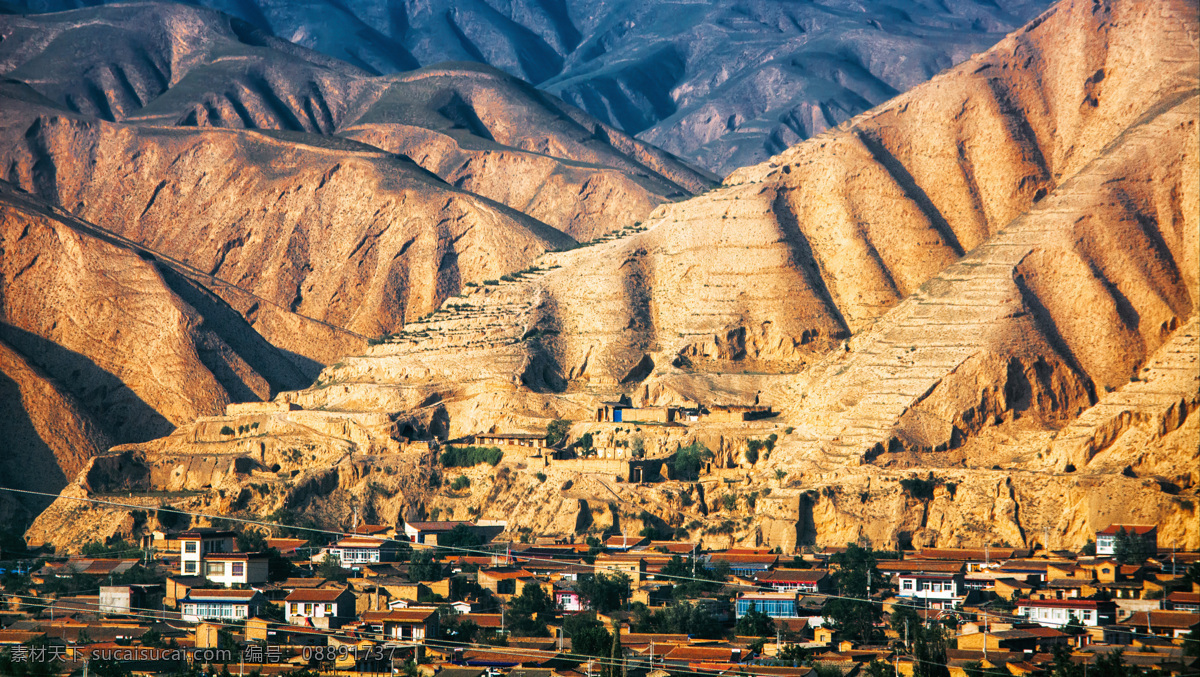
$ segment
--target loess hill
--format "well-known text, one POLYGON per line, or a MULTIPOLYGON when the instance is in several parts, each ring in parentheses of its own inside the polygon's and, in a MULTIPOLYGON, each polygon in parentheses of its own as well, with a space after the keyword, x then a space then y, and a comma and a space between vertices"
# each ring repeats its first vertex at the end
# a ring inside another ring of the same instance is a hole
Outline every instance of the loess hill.
POLYGON ((656 207, 713 186, 711 175, 617 131, 552 97, 487 66, 463 63, 384 77, 273 37, 240 20, 206 9, 166 3, 137 3, 26 17, 0 14, 0 181, 10 203, 3 259, 7 276, 0 288, 6 358, 14 376, 5 405, 15 441, 4 463, 46 466, 21 487, 59 490, 93 454, 110 444, 153 440, 198 416, 220 413, 228 402, 260 401, 311 382, 322 367, 433 310, 465 286, 519 271, 547 251, 569 248, 644 218, 656 207), (105 244, 103 253, 72 264, 74 249, 41 251, 55 236, 23 237, 27 224, 49 220, 105 244), (49 400, 55 389, 66 399, 62 411, 78 413, 79 431, 57 434, 49 400), (55 267, 80 269, 53 297, 44 295, 55 267), (153 283, 110 280, 108 272, 163 278, 153 283), (139 286, 158 284, 162 298, 149 302, 139 286))
MULTIPOLYGON (((1158 522, 1161 542, 1200 548, 1196 509, 1200 452, 1199 260, 1200 242, 1200 65, 1195 2, 1063 1, 992 48, 862 115, 730 177, 718 188, 684 202, 660 205, 646 218, 585 247, 530 256, 531 268, 501 283, 469 288, 383 342, 325 367, 312 387, 277 394, 278 407, 200 419, 159 440, 126 445, 90 463, 66 492, 77 497, 134 487, 178 492, 178 506, 265 515, 281 507, 330 525, 341 525, 353 505, 377 520, 430 515, 507 520, 510 535, 576 533, 609 526, 682 529, 698 539, 784 547, 868 539, 878 546, 1005 544, 1076 548, 1110 522, 1158 522), (558 416, 574 417, 573 441, 589 432, 595 445, 612 452, 641 437, 652 459, 696 440, 715 452, 711 470, 696 482, 618 483, 611 465, 572 466, 514 457, 499 467, 439 471, 417 444, 397 447, 393 438, 539 429, 558 416), (622 396, 638 404, 771 404, 778 416, 748 423, 641 426, 591 422, 600 403, 622 396), (450 472, 468 475, 471 489, 453 493, 439 484, 450 472), (222 438, 224 424, 256 431, 222 438), (771 436, 769 453, 746 453, 771 436)), ((68 546, 139 527, 64 498, 38 517, 28 538, 68 546)))

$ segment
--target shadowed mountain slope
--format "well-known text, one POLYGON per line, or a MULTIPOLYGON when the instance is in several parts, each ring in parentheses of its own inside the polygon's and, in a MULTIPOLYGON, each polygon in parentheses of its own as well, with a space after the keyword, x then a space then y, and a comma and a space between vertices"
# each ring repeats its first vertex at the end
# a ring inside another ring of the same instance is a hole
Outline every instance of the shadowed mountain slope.
POLYGON ((772 544, 796 543, 796 521, 815 520, 818 542, 972 542, 971 530, 991 525, 1010 542, 1045 542, 1042 532, 1078 546, 1104 520, 1155 519, 1181 543, 1200 543, 1187 503, 1169 492, 1195 493, 1199 363, 1187 350, 1196 341, 1198 221, 1198 81, 1195 3, 1175 2, 1064 2, 985 53, 841 127, 731 176, 721 188, 683 203, 660 207, 645 224, 612 241, 542 257, 537 272, 510 283, 475 290, 387 342, 324 370, 316 387, 279 397, 306 407, 350 411, 411 411, 431 401, 448 411, 450 436, 490 429, 530 429, 561 413, 586 418, 599 401, 629 395, 636 404, 762 402, 777 407, 779 443, 769 459, 737 462, 781 501, 794 500, 812 513, 782 520, 763 511, 736 538, 772 544), (837 496, 904 478, 909 468, 931 469, 962 485, 959 501, 948 495, 938 518, 915 524, 894 502, 848 504, 837 496), (804 492, 824 485, 831 490, 815 499, 804 492))
POLYGON ((0 72, 25 83, 69 110, 98 119, 138 124, 291 131, 328 136, 340 133, 411 157, 451 183, 529 214, 578 239, 588 239, 642 217, 663 200, 681 198, 712 186, 712 178, 663 152, 627 136, 500 71, 476 64, 450 65, 392 77, 370 77, 353 66, 262 33, 245 22, 209 10, 168 3, 137 3, 26 17, 0 17, 6 39, 0 45, 0 72))
MULTIPOLYGON (((621 0, 567 0, 503 3, 484 1, 385 2, 381 0, 321 0, 300 5, 282 0, 206 0, 200 4, 235 15, 259 29, 319 51, 373 73, 387 73, 452 61, 480 61, 536 84, 603 121, 723 174, 783 150, 911 87, 982 50, 1050 4, 1043 0, 909 0, 905 2, 853 2, 797 3, 774 0, 674 3, 621 0)), ((26 0, 8 3, 16 11, 56 11, 95 4, 78 0, 26 0)))
MULTIPOLYGON (((5 485, 40 491, 58 491, 96 455, 113 443, 149 440, 197 417, 221 411, 228 402, 265 400, 308 381, 287 357, 261 339, 235 312, 168 267, 152 261, 105 234, 5 182, 0 182, 0 361, 5 451, 0 457, 5 485)), ((34 516, 48 502, 22 499, 34 516)))

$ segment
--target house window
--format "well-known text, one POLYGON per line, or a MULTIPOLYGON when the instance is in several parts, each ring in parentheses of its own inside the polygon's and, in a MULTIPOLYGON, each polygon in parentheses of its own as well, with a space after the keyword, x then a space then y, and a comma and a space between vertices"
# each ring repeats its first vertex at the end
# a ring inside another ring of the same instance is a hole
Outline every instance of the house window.
POLYGON ((184 542, 184 553, 194 554, 198 552, 198 543, 194 541, 184 542))
POLYGON ((333 603, 325 603, 324 606, 324 614, 327 616, 333 616, 333 603))
POLYGON ((209 562, 207 565, 207 574, 209 577, 218 576, 224 576, 225 570, 224 562, 209 562))
POLYGON ((183 572, 186 574, 196 574, 198 569, 198 563, 195 561, 185 561, 183 564, 183 572))
POLYGON ((310 603, 305 603, 304 608, 304 615, 309 616, 313 616, 313 605, 310 603))
POLYGON ((914 590, 914 581, 910 579, 905 579, 902 583, 904 590, 914 590))
POLYGON ((244 563, 236 562, 232 564, 232 576, 244 576, 244 563))

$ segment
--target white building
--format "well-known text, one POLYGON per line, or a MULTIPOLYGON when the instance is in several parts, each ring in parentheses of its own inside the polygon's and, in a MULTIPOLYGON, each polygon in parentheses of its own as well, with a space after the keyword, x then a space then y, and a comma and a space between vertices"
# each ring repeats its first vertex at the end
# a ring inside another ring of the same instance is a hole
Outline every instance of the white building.
POLYGON ((293 625, 300 625, 323 628, 335 628, 356 617, 356 597, 348 588, 311 588, 294 590, 284 600, 286 622, 293 625))
POLYGON ((356 568, 362 565, 397 561, 398 544, 388 539, 360 536, 349 536, 326 548, 322 552, 321 557, 336 557, 343 568, 356 568))
POLYGON ((216 553, 205 556, 202 560, 204 575, 209 581, 229 587, 236 585, 256 585, 266 583, 268 579, 269 556, 265 553, 216 553))
POLYGON ((965 597, 965 586, 962 574, 914 573, 902 573, 897 576, 899 589, 898 596, 926 601, 931 608, 949 609, 959 607, 965 597))
POLYGON ((234 540, 236 536, 235 532, 212 529, 193 529, 179 535, 181 562, 181 573, 186 576, 197 576, 204 575, 201 565, 202 561, 206 555, 217 553, 232 553, 234 549, 234 540))
POLYGON ((258 615, 266 603, 265 597, 256 590, 224 590, 192 589, 179 603, 183 620, 194 623, 204 620, 214 619, 221 620, 243 620, 258 615))
POLYGON ((1116 538, 1121 529, 1129 536, 1134 536, 1142 539, 1146 547, 1146 553, 1153 555, 1157 552, 1157 527, 1153 525, 1132 525, 1112 524, 1096 533, 1096 556, 1111 556, 1115 554, 1116 538))
POLYGON ((1082 625, 1092 627, 1115 623, 1116 604, 1111 601, 1080 599, 1058 599, 1038 600, 1028 599, 1020 602, 1017 609, 1017 615, 1026 617, 1031 621, 1050 627, 1059 627, 1067 625, 1073 617, 1082 625))

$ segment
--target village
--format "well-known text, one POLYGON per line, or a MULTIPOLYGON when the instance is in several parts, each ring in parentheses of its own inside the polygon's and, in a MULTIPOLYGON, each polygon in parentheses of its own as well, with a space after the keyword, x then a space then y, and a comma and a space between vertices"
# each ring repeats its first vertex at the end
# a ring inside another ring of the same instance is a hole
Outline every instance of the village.
POLYGON ((894 553, 857 545, 813 548, 787 555, 764 548, 707 549, 704 544, 611 533, 577 542, 514 543, 499 540, 505 525, 478 521, 405 521, 398 525, 355 524, 344 533, 306 533, 280 524, 277 536, 243 524, 155 532, 142 543, 91 544, 80 556, 2 561, 5 607, 0 613, 0 674, 397 674, 451 677, 595 677, 599 675, 756 675, 789 677, 1049 675, 1088 666, 1104 674, 1196 675, 1200 616, 1200 552, 1177 552, 1158 540, 1155 525, 1108 525, 1080 552, 1023 550, 1009 547, 924 548, 894 553))

